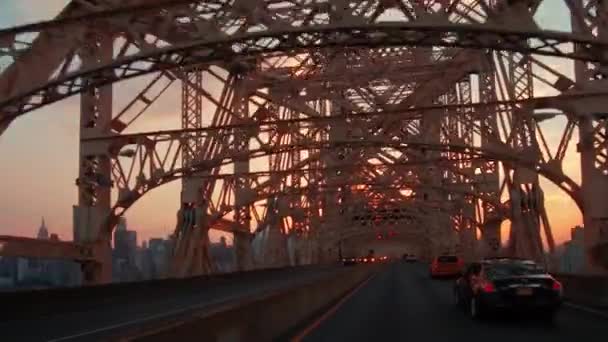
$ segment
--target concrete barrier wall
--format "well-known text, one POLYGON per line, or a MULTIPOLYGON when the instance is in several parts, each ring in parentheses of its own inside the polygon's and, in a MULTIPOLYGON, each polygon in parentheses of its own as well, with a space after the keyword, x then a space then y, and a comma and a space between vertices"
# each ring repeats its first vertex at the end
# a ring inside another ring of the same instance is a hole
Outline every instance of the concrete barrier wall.
POLYGON ((152 298, 159 298, 171 296, 176 292, 185 293, 204 291, 206 286, 236 281, 245 282, 257 279, 269 279, 278 274, 283 274, 287 272, 296 272, 315 266, 303 266, 290 268, 280 268, 193 277, 184 279, 168 279, 129 283, 121 283, 96 286, 10 292, 0 292, 0 303, 2 303, 2 310, 0 310, 0 320, 28 319, 43 316, 60 314, 66 312, 73 312, 94 310, 102 306, 123 305, 140 301, 145 302, 152 298))
POLYGON ((590 306, 608 309, 608 276, 593 276, 564 274, 553 274, 562 283, 564 290, 564 295, 565 299, 571 302, 580 304, 590 306))
MULTIPOLYGON (((286 333, 302 322, 319 313, 361 283, 377 270, 376 266, 360 266, 346 267, 321 281, 307 284, 275 293, 247 300, 246 302, 236 303, 210 313, 201 314, 196 317, 189 317, 177 323, 147 331, 134 332, 120 340, 135 341, 264 341, 274 340, 280 337, 285 337, 286 333)), ((141 327, 140 329, 148 329, 151 327, 141 327)))

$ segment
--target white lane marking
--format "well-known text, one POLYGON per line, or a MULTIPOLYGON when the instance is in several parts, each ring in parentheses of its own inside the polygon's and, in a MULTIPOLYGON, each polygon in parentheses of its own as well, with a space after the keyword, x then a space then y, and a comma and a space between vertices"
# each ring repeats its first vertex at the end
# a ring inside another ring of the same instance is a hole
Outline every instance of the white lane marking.
POLYGON ((585 312, 599 316, 605 319, 608 319, 608 313, 598 310, 584 306, 582 306, 567 302, 564 302, 564 305, 570 308, 571 308, 585 312))

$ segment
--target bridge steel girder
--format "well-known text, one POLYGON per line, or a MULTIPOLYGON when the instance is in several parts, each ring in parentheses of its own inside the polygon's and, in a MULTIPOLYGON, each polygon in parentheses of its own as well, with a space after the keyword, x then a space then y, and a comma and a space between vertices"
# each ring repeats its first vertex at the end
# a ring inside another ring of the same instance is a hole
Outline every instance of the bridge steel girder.
MULTIPOLYGON (((308 187, 289 191, 276 191, 278 179, 275 179, 274 182, 268 182, 264 183, 253 191, 257 194, 253 195, 248 203, 241 204, 246 205, 251 205, 266 198, 271 199, 275 198, 280 202, 290 202, 286 199, 293 198, 297 198, 303 195, 310 196, 310 184, 308 187)), ((448 192, 461 193, 466 196, 476 196, 476 191, 465 192, 462 188, 454 188, 453 190, 437 188, 438 190, 448 192)), ((226 211, 213 215, 216 219, 224 216, 234 209, 228 206, 226 211)), ((316 191, 318 197, 323 193, 332 192, 332 190, 326 189, 322 189, 322 191, 316 191)), ((502 212, 508 215, 508 211, 503 208, 499 208, 494 211, 498 213, 502 212)), ((416 189, 415 184, 404 184, 410 187, 416 189)), ((425 203, 419 203, 413 202, 411 205, 417 206, 425 203)), ((440 208, 444 205, 438 202, 436 208, 440 208)), ((340 184, 335 184, 334 191, 340 187, 340 184)), ((285 173, 285 178, 290 177, 291 173, 285 173)), ((261 223, 258 227, 265 227, 265 223, 261 223)), ((312 198, 310 202, 314 202, 312 198)), ((327 223, 332 225, 335 223, 327 223)))
MULTIPOLYGON (((207 210, 209 193, 214 187, 213 180, 201 181, 194 180, 190 177, 183 177, 182 182, 182 190, 177 225, 173 235, 173 248, 170 261, 169 277, 180 278, 212 273, 213 268, 209 252, 209 228, 205 223, 204 216, 207 210), (182 216, 193 215, 195 220, 185 220, 182 216)), ((182 112, 181 123, 182 129, 199 129, 203 127, 203 98, 198 89, 203 87, 203 71, 201 67, 183 71, 182 92, 182 112)), ((188 165, 204 155, 203 146, 203 139, 195 138, 187 140, 182 156, 182 165, 188 165)))
MULTIPOLYGON (((607 103, 605 77, 606 55, 605 25, 595 13, 605 13, 607 5, 587 0, 566 0, 573 22, 573 32, 553 32, 540 29, 533 16, 543 1, 493 1, 489 3, 436 3, 345 0, 340 7, 321 0, 276 7, 263 0, 242 1, 228 7, 215 1, 176 0, 150 3, 144 0, 72 2, 55 21, 0 30, 0 64, 0 84, 0 134, 19 116, 75 94, 82 94, 79 205, 76 209, 75 238, 93 247, 95 262, 85 262, 87 280, 107 282, 109 238, 119 216, 151 189, 184 177, 183 203, 198 202, 201 226, 208 227, 235 208, 234 230, 240 268, 249 269, 251 206, 270 185, 279 193, 292 186, 301 197, 291 196, 283 207, 271 195, 263 218, 254 217, 257 222, 275 222, 281 233, 296 232, 310 236, 334 229, 321 222, 358 198, 389 203, 397 198, 390 188, 385 197, 372 190, 364 196, 344 186, 354 179, 379 179, 392 184, 406 184, 397 172, 415 173, 425 185, 426 196, 435 202, 456 196, 460 204, 451 221, 436 222, 436 227, 458 227, 469 245, 475 238, 469 217, 483 218, 482 238, 486 247, 499 238, 500 197, 509 189, 513 253, 541 259, 541 223, 551 250, 554 246, 537 175, 543 175, 571 196, 582 211, 586 227, 586 251, 608 238, 608 206, 598 198, 608 190, 606 119, 598 116, 607 103), (130 123, 121 121, 124 111, 113 118, 111 88, 113 83, 158 71, 158 75, 125 110, 131 110, 136 101, 150 105, 168 86, 152 99, 148 95, 153 84, 180 79, 197 107, 187 114, 181 131, 121 134, 130 123), (546 145, 534 108, 557 108, 566 114, 569 121, 555 156, 546 145), (578 185, 562 171, 562 162, 573 130, 579 126, 583 181, 578 185), (220 80, 234 95, 229 101, 215 100, 197 74, 187 73, 193 65, 220 80), (574 81, 547 66, 532 55, 557 56, 577 60, 574 81), (268 158, 271 175, 267 183, 249 177, 249 164, 254 157, 268 158), (200 102, 204 98, 217 107, 213 127, 202 127, 200 102), (561 93, 557 97, 536 99, 531 84, 536 78, 561 93), (222 209, 208 200, 218 184, 222 196, 234 193, 234 203, 224 201, 222 209), (401 12, 407 19, 384 23, 379 17, 388 10, 401 12), (121 156, 133 154, 134 176, 124 174, 121 156), (479 102, 473 104, 470 73, 479 75, 479 102), (432 64, 450 69, 441 80, 422 66, 432 64), (486 185, 449 192, 469 179, 486 181, 486 185), (308 213, 302 221, 285 219, 284 214, 299 208, 308 213), (441 174, 427 165, 440 159, 449 164, 441 174), (119 187, 119 199, 113 205, 109 199, 111 184, 119 187), (220 167, 234 163, 234 175, 219 175, 220 167), (208 65, 220 66, 231 76, 223 78, 208 65), (377 61, 401 61, 379 71, 377 61), (532 72, 532 66, 549 72, 551 79, 532 72), (369 167, 369 160, 379 160, 386 168, 369 167), (397 168, 400 162, 421 162, 425 163, 397 168), (501 186, 498 167, 502 165, 505 176, 501 186), (111 33, 99 40, 100 27, 111 33), (356 67, 370 72, 358 78, 356 67), (349 82, 334 82, 340 74, 349 82), (302 170, 302 165, 312 165, 316 170, 302 170), (91 42, 98 53, 91 58, 91 42), (275 176, 287 170, 287 178, 275 176), (562 48, 574 44, 574 51, 562 48)), ((176 261, 181 275, 206 269, 200 262, 196 271, 185 271, 190 261, 202 259, 189 253, 176 261)), ((199 237, 181 237, 187 251, 199 237)))
POLYGON ((116 182, 136 196, 140 196, 150 188, 164 183, 168 180, 194 172, 213 168, 230 163, 239 158, 258 158, 262 156, 295 150, 332 150, 350 147, 371 149, 385 147, 390 147, 405 151, 427 150, 432 151, 443 151, 488 160, 495 160, 518 165, 537 172, 553 182, 569 194, 577 204, 582 203, 579 197, 579 186, 558 170, 551 167, 542 160, 538 160, 536 156, 518 154, 494 143, 491 147, 475 147, 444 143, 438 143, 434 144, 421 142, 417 139, 387 142, 380 139, 370 139, 366 141, 352 139, 340 141, 328 142, 319 142, 315 141, 264 146, 245 152, 229 148, 225 152, 211 159, 203 161, 184 167, 170 164, 166 165, 155 160, 171 160, 181 153, 182 143, 188 135, 182 136, 176 134, 153 133, 148 135, 141 135, 133 139, 116 138, 116 145, 111 144, 113 138, 109 138, 102 144, 112 153, 119 153, 120 149, 134 145, 138 154, 147 155, 156 155, 153 161, 142 159, 141 164, 136 167, 142 172, 140 180, 137 184, 130 179, 120 179, 116 182), (161 142, 178 146, 165 154, 155 148, 161 142), (150 175, 147 174, 151 167, 152 171, 150 175))
MULTIPOLYGON (((446 23, 445 7, 431 15, 396 24, 376 23, 365 17, 345 13, 351 9, 331 9, 329 14, 349 18, 333 23, 305 21, 303 27, 294 27, 296 20, 290 22, 260 23, 237 8, 231 13, 221 9, 224 21, 246 17, 245 25, 231 34, 221 29, 210 30, 210 23, 201 17, 214 13, 210 3, 203 7, 199 1, 179 1, 166 4, 145 5, 103 12, 0 31, 0 40, 3 44, 0 57, 14 58, 18 54, 30 55, 29 48, 38 45, 20 43, 19 37, 35 36, 44 33, 62 41, 74 51, 80 48, 78 33, 84 19, 92 27, 115 28, 117 34, 126 29, 127 39, 114 61, 105 67, 94 69, 79 68, 71 59, 61 68, 63 60, 56 60, 54 64, 28 70, 30 63, 11 63, 0 75, 0 103, 1 123, 5 126, 17 116, 90 88, 156 71, 215 61, 226 61, 278 51, 329 47, 337 45, 357 47, 392 46, 441 46, 519 51, 524 53, 563 57, 605 63, 605 57, 599 52, 606 48, 605 42, 570 33, 559 33, 540 30, 535 24, 532 12, 521 6, 503 6, 481 23, 477 21, 446 23), (172 16, 157 17, 160 9, 173 13, 178 10, 181 16, 190 16, 192 27, 176 27, 172 16), (156 37, 165 37, 154 42, 157 48, 147 48, 149 44, 139 32, 156 33, 156 37), (562 44, 577 44, 582 48, 570 52, 560 49, 562 44), (245 33, 248 29, 264 23, 269 28, 265 31, 245 33), (500 17, 501 11, 509 20, 528 21, 522 26, 500 17), (136 19, 139 24, 135 27, 124 27, 124 23, 136 19), (191 30, 181 40, 175 34, 181 30, 191 30), (33 69, 40 75, 36 78, 24 77, 33 69), (125 55, 131 46, 141 53, 125 55), (165 38, 180 45, 167 47, 165 38), (137 63, 143 61, 149 64, 142 68, 137 63), (41 81, 24 83, 23 79, 41 81), (512 27, 523 27, 524 30, 516 30, 512 27), (189 7, 195 3, 200 6, 189 7), (331 38, 338 33, 338 38, 331 38), (529 45, 525 41, 534 42, 529 45)), ((277 18, 275 11, 256 0, 249 9, 270 15, 254 18, 277 18)), ((324 8, 313 2, 291 11, 294 16, 305 15, 312 5, 321 14, 324 8)))
MULTIPOLYGON (((112 265, 111 232, 105 232, 100 229, 111 208, 112 168, 112 159, 107 153, 81 141, 79 151, 79 174, 76 184, 78 188, 78 204, 73 208, 74 214, 74 223, 73 230, 75 243, 94 245, 95 255, 95 262, 82 263, 84 284, 91 284, 110 283, 112 279, 112 265)), ((104 86, 90 88, 82 94, 80 104, 80 138, 100 135, 107 135, 111 133, 111 123, 113 115, 113 90, 112 83, 104 86)), ((80 51, 79 56, 85 68, 95 68, 111 60, 114 52, 112 36, 103 31, 87 30, 88 45, 80 51)))
MULTIPOLYGON (((275 198, 280 200, 284 200, 293 197, 298 197, 310 193, 309 189, 305 188, 298 189, 298 191, 286 192, 276 192, 274 184, 268 184, 266 189, 258 189, 258 194, 253 197, 249 203, 250 205, 266 198, 275 198)), ((414 209, 419 207, 423 209, 427 208, 431 211, 424 216, 427 217, 433 213, 436 213, 438 209, 446 208, 448 214, 454 210, 446 207, 446 203, 439 202, 435 204, 414 201, 414 202, 404 204, 406 207, 411 205, 414 209)), ((338 219, 344 217, 336 214, 335 216, 323 216, 323 222, 329 227, 333 227, 345 223, 338 219)), ((322 230, 314 229, 317 227, 311 227, 306 231, 315 232, 314 238, 319 239, 323 239, 325 233, 331 233, 335 231, 331 230, 322 230)), ((509 211, 504 208, 496 208, 495 212, 500 213, 504 213, 506 218, 508 218, 509 211)), ((324 191, 318 192, 316 196, 322 197, 326 193, 333 191, 325 190, 324 191)), ((215 217, 221 217, 228 214, 231 209, 228 210, 215 217)), ((469 221, 473 222, 477 219, 474 217, 466 217, 469 221)), ((483 227, 483 223, 474 223, 475 226, 483 227)), ((475 192, 467 193, 465 192, 466 195, 475 196, 475 192)), ((341 186, 337 185, 333 192, 338 193, 336 190, 341 186)), ((454 193, 459 193, 459 190, 453 190, 454 193)), ((288 213, 286 215, 296 217, 298 217, 288 213)), ((309 198, 310 201, 314 202, 314 198, 309 198)), ((265 227, 265 225, 261 223, 260 227, 265 227)), ((349 221, 345 224, 352 224, 349 221)), ((442 190, 448 192, 450 190, 442 190)))
MULTIPOLYGON (((171 178, 164 176, 160 177, 157 173, 154 177, 159 177, 151 179, 151 183, 147 186, 145 186, 145 183, 140 183, 140 186, 143 186, 144 193, 157 186, 165 183, 171 180, 171 178)), ((220 164, 215 165, 212 163, 210 164, 208 160, 206 163, 200 164, 205 167, 213 166, 215 167, 220 164)), ((142 193, 136 197, 132 197, 131 200, 135 200, 144 194, 142 193)), ((233 155, 230 160, 239 157, 233 155)), ((194 171, 198 168, 190 168, 190 171, 194 171)), ((293 145, 289 145, 291 146, 287 146, 288 149, 292 149, 293 145)), ((432 146, 424 145, 425 148, 429 148, 432 146)), ((303 146, 309 148, 311 146, 303 146)), ((112 227, 111 223, 108 227, 112 227)), ((181 177, 181 174, 176 177, 181 177)), ((127 206, 129 206, 134 202, 130 202, 132 203, 127 206)), ((223 158, 219 161, 221 161, 225 158, 223 158)), ((147 141, 146 139, 142 141, 147 141)), ((413 144, 408 144, 411 145, 413 144)))
MULTIPOLYGON (((605 199, 608 188, 608 121, 605 115, 601 115, 579 118, 579 130, 580 142, 577 147, 581 155, 581 169, 582 183, 581 187, 584 203, 584 228, 585 264, 586 272, 593 274, 606 274, 605 261, 597 250, 608 243, 608 203, 605 199)), ((604 19, 608 9, 608 3, 584 0, 569 0, 565 2, 571 10, 571 20, 573 32, 598 40, 605 40, 608 33, 608 25, 604 19)), ((575 77, 581 84, 582 88, 591 89, 606 88, 604 79, 607 74, 606 66, 602 63, 585 63, 576 61, 575 66, 575 77)), ((575 44, 574 50, 583 49, 581 45, 575 44)), ((595 113, 605 113, 605 111, 599 111, 595 113)))

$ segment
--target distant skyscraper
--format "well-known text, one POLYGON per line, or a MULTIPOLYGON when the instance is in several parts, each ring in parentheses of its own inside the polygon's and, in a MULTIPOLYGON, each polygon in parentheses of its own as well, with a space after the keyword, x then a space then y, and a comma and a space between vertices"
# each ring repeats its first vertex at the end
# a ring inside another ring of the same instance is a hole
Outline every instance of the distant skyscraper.
POLYGON ((583 271, 584 263, 584 227, 577 226, 571 229, 571 240, 565 243, 563 253, 560 261, 561 271, 567 273, 579 273, 583 271))
POLYGON ((115 233, 115 237, 114 241, 115 247, 115 254, 118 258, 126 260, 129 264, 134 264, 136 249, 137 251, 137 232, 129 230, 117 230, 115 233))
POLYGON ((170 251, 170 241, 158 238, 154 238, 149 240, 149 255, 151 259, 151 278, 159 278, 165 276, 168 268, 169 255, 170 251))
POLYGON ((133 237, 131 236, 133 232, 128 231, 127 226, 127 222, 125 217, 120 217, 117 227, 114 233, 114 244, 115 254, 118 258, 125 259, 129 259, 129 250, 131 247, 131 241, 133 237))
POLYGON ((44 217, 42 217, 42 220, 41 225, 38 231, 37 236, 38 239, 49 239, 49 233, 47 227, 46 228, 44 217))
POLYGON ((138 280, 140 276, 137 264, 138 249, 137 246, 137 232, 127 229, 126 219, 121 217, 114 233, 113 269, 115 280, 120 281, 133 281, 138 280))
POLYGON ((580 226, 575 226, 575 227, 571 229, 571 240, 574 241, 578 241, 583 242, 584 240, 584 228, 580 226))
POLYGON ((133 264, 135 263, 135 258, 137 250, 137 232, 133 230, 128 230, 126 236, 130 263, 133 264))
POLYGON ((126 218, 124 217, 120 217, 119 221, 117 225, 117 230, 122 231, 126 231, 127 229, 127 225, 126 218))

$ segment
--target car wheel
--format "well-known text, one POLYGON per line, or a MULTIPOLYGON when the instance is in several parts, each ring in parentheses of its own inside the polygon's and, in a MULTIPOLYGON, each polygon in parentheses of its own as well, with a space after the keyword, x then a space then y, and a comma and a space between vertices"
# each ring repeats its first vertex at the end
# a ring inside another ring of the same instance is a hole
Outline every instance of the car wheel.
POLYGON ((478 299, 473 296, 471 298, 469 307, 470 315, 473 319, 478 319, 482 318, 482 313, 483 315, 481 304, 480 304, 478 299))

